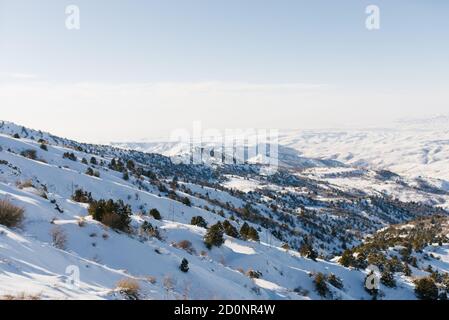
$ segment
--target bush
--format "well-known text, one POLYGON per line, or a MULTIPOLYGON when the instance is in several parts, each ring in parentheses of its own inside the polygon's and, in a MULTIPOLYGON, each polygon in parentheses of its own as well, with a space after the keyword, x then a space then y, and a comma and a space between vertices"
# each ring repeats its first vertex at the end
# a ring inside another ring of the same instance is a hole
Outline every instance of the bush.
POLYGON ((316 252, 310 244, 305 242, 305 243, 302 244, 299 250, 300 255, 304 257, 308 258, 314 261, 316 261, 316 260, 318 256, 316 252))
POLYGON ((97 165, 97 159, 95 157, 91 157, 90 162, 92 165, 97 165))
POLYGON ((44 143, 43 142, 40 146, 40 150, 41 149, 45 151, 48 151, 48 148, 46 144, 44 143))
POLYGON ((115 158, 113 159, 112 159, 108 167, 109 167, 109 169, 120 172, 123 172, 125 169, 125 167, 121 159, 116 160, 115 158))
POLYGON ((77 161, 77 158, 75 154, 73 153, 66 152, 63 154, 63 158, 66 159, 68 159, 72 161, 77 161))
POLYGON ((121 294, 123 294, 127 299, 132 300, 139 300, 139 297, 140 287, 137 281, 129 278, 125 278, 117 282, 117 288, 121 294))
POLYGON ((161 220, 162 218, 160 212, 156 209, 154 208, 149 211, 149 215, 153 217, 156 220, 161 220))
POLYGON ((29 188, 33 188, 34 186, 32 181, 30 180, 27 180, 23 181, 18 181, 16 182, 16 186, 20 189, 29 188))
POLYGON ((191 221, 191 225, 195 225, 203 228, 207 228, 207 223, 203 217, 201 216, 194 216, 196 217, 192 217, 191 221))
POLYGON ((257 231, 255 228, 251 227, 245 222, 242 226, 240 230, 240 234, 243 240, 250 240, 259 241, 259 236, 257 231))
POLYGON ((344 266, 347 267, 353 266, 354 264, 354 260, 355 260, 353 255, 351 251, 349 250, 345 250, 339 260, 339 263, 344 266))
POLYGON ((250 269, 250 270, 247 271, 246 274, 249 278, 255 279, 259 279, 262 275, 261 272, 250 269))
POLYGON ((188 197, 184 197, 182 200, 182 203, 187 206, 191 206, 191 202, 189 198, 188 197))
POLYGON ((93 201, 93 200, 92 196, 90 192, 87 192, 81 189, 77 189, 72 196, 72 200, 79 203, 89 203, 93 201))
POLYGON ((434 281, 431 277, 425 277, 427 278, 422 278, 415 281, 415 293, 418 298, 422 300, 437 300, 439 295, 438 287, 436 285, 434 281))
POLYGON ((317 273, 314 278, 314 281, 315 289, 320 296, 322 297, 326 297, 329 293, 329 289, 326 282, 326 276, 322 273, 317 273))
POLYGON ((36 160, 37 158, 37 151, 33 149, 29 149, 25 150, 20 153, 21 155, 22 156, 32 160, 36 160))
POLYGON ((396 287, 396 282, 394 278, 394 273, 389 270, 384 270, 382 273, 380 281, 381 281, 381 283, 388 287, 392 288, 396 287))
POLYGON ((218 223, 210 227, 206 233, 205 238, 204 236, 204 241, 207 248, 210 249, 214 246, 220 247, 224 242, 223 234, 224 232, 222 224, 219 221, 218 223))
POLYGON ((85 173, 87 175, 96 177, 100 177, 100 175, 99 171, 94 171, 92 168, 88 167, 85 173))
POLYGON ((342 280, 334 274, 330 274, 327 279, 329 283, 333 286, 338 289, 343 289, 344 286, 342 280))
POLYGON ((225 234, 231 237, 235 238, 239 238, 239 233, 235 227, 227 220, 226 219, 223 223, 223 227, 225 234))
POLYGON ((183 240, 179 242, 174 244, 174 247, 185 250, 187 252, 190 254, 191 254, 195 253, 195 249, 193 247, 191 242, 187 240, 183 240))
POLYGON ((141 229, 143 232, 151 237, 155 237, 155 238, 160 240, 162 239, 160 235, 159 231, 157 227, 156 228, 150 223, 146 221, 142 224, 141 229))
POLYGON ((130 216, 132 212, 130 206, 126 204, 121 200, 115 202, 111 199, 106 201, 102 199, 103 200, 95 201, 95 200, 90 203, 88 210, 89 214, 96 220, 101 222, 106 225, 114 229, 120 230, 125 232, 129 231, 130 216))
POLYGON ((41 295, 40 293, 36 294, 28 294, 24 292, 19 293, 21 294, 15 295, 9 295, 0 296, 0 300, 11 301, 17 300, 18 301, 26 301, 41 300, 41 295))
POLYGON ((184 258, 181 263, 180 267, 179 267, 182 272, 187 273, 189 270, 189 264, 188 260, 184 258))
POLYGON ((123 174, 123 180, 128 181, 129 179, 129 174, 126 170, 123 174))
POLYGON ((20 226, 23 221, 24 217, 24 209, 16 206, 6 199, 2 199, 4 200, 0 200, 0 224, 10 228, 20 226))
POLYGON ((53 245, 57 248, 63 250, 65 250, 67 242, 67 236, 61 227, 57 226, 55 226, 51 231, 50 233, 52 238, 53 245))
POLYGON ((13 136, 13 138, 18 139, 20 139, 20 135, 17 133, 16 132, 13 136))
POLYGON ((134 161, 130 159, 130 160, 127 161, 126 168, 131 171, 134 171, 136 166, 135 165, 134 161))

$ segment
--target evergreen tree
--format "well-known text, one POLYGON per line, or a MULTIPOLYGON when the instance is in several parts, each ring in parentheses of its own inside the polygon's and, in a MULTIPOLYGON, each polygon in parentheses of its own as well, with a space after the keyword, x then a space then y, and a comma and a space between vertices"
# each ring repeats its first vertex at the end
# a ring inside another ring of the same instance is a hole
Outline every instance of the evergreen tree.
POLYGON ((88 210, 89 214, 96 220, 101 222, 106 225, 110 226, 111 228, 116 229, 127 232, 129 231, 130 216, 132 213, 131 207, 123 202, 121 199, 115 202, 111 199, 106 201, 102 199, 98 201, 94 201, 90 202, 88 210))
POLYGON ((396 287, 396 282, 394 278, 394 274, 389 269, 385 269, 382 273, 380 281, 381 281, 381 283, 388 287, 392 288, 396 287))
POLYGON ((182 203, 187 206, 191 206, 191 202, 189 198, 188 197, 184 197, 182 200, 182 203))
POLYGON ((415 281, 415 293, 418 298, 422 300, 437 300, 439 295, 438 287, 436 285, 434 281, 431 277, 425 277, 427 278, 422 278, 415 281))
POLYGON ((180 267, 179 267, 182 272, 187 273, 189 270, 189 264, 188 260, 184 258, 181 263, 180 267))
POLYGON ((313 248, 312 245, 307 242, 303 242, 299 250, 299 252, 301 255, 301 256, 314 260, 315 262, 318 256, 316 252, 313 248))
POLYGON ((225 234, 234 238, 239 238, 239 234, 237 230, 228 220, 224 220, 223 225, 223 227, 225 234))
POLYGON ((248 238, 249 228, 250 228, 248 224, 245 221, 240 230, 240 234, 242 239, 247 240, 248 238))
POLYGON ((348 250, 345 250, 339 260, 339 263, 344 266, 347 267, 353 266, 354 264, 354 259, 353 255, 351 251, 347 249, 348 250))
POLYGON ((160 212, 156 209, 154 208, 149 211, 149 215, 153 217, 156 220, 161 220, 162 218, 160 212))
POLYGON ((204 238, 204 240, 206 247, 210 249, 214 246, 220 247, 224 242, 223 234, 224 232, 222 224, 219 222, 216 224, 211 226, 208 230, 204 238))
POLYGON ((202 216, 194 216, 196 217, 192 217, 191 221, 191 225, 195 225, 203 228, 207 228, 207 223, 202 216))
POLYGON ((260 238, 259 240, 259 235, 256 229, 252 227, 250 227, 248 233, 248 235, 247 236, 249 240, 253 240, 254 241, 259 242, 260 238))
POLYGON ((131 172, 135 170, 135 165, 134 161, 130 159, 130 160, 127 161, 126 168, 131 171, 131 172))

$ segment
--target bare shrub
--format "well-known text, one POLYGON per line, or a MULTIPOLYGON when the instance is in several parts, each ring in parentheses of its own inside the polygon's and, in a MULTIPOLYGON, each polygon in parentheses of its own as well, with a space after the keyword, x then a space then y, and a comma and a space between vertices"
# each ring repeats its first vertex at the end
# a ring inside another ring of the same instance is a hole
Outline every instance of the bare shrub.
POLYGON ((183 240, 179 242, 174 244, 173 246, 179 249, 180 249, 184 250, 190 254, 194 254, 196 252, 194 248, 193 247, 191 242, 187 240, 183 240))
POLYGON ((10 301, 17 300, 41 300, 41 294, 27 294, 23 292, 16 295, 6 295, 0 296, 0 300, 6 300, 10 301))
POLYGON ((16 227, 20 226, 24 218, 24 209, 16 206, 6 199, 2 199, 1 201, 0 199, 0 224, 10 228, 12 227, 16 227))
POLYGON ((22 156, 32 160, 36 160, 37 158, 37 154, 36 150, 32 149, 26 149, 28 150, 24 150, 20 153, 21 155, 22 156))
POLYGON ((56 227, 53 227, 50 233, 52 237, 53 245, 57 248, 63 250, 66 248, 67 242, 67 236, 62 228, 58 226, 54 226, 56 227))
POLYGON ((121 279, 123 280, 118 281, 116 286, 120 293, 130 300, 138 300, 139 298, 140 286, 136 280, 128 278, 121 279))
POLYGON ((26 180, 24 181, 18 181, 17 180, 16 185, 19 189, 30 188, 34 187, 33 182, 30 180, 26 180))
POLYGON ((251 269, 247 271, 246 275, 251 278, 255 279, 259 279, 261 277, 261 273, 258 271, 256 271, 251 269))

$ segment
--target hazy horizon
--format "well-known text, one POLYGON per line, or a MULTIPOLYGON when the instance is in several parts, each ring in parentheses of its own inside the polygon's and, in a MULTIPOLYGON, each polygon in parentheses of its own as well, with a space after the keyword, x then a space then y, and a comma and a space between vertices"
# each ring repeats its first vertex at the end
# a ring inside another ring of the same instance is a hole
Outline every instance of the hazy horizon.
POLYGON ((286 0, 261 6, 257 1, 227 1, 225 5, 218 1, 104 1, 52 1, 0 0, 0 91, 1 119, 83 141, 93 142, 132 141, 167 136, 175 129, 192 127, 193 121, 201 121, 204 128, 229 129, 243 128, 312 129, 381 126, 403 117, 424 118, 446 113, 449 108, 448 76, 449 72, 449 47, 447 40, 449 21, 445 15, 449 5, 440 1, 348 1, 337 3, 322 0, 311 2, 286 0), (367 30, 365 23, 367 18, 366 7, 372 4, 379 6, 380 30, 367 30), (67 6, 75 4, 79 10, 80 30, 67 30, 67 6))

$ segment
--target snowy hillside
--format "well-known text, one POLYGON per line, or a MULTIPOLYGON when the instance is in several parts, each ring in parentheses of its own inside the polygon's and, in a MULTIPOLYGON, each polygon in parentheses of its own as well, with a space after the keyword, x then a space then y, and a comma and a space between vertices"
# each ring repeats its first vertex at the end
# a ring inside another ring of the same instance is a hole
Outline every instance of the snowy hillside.
MULTIPOLYGON (((263 167, 257 164, 235 165, 197 165, 173 164, 166 156, 107 146, 83 144, 6 122, 0 122, 0 297, 6 299, 32 298, 43 299, 372 299, 373 293, 365 289, 365 279, 369 273, 358 251, 365 243, 366 237, 392 225, 438 216, 444 225, 449 205, 449 188, 438 180, 423 178, 406 178, 389 171, 355 168, 335 162, 319 161, 302 157, 299 166, 287 166, 274 175, 263 176, 263 167), (8 216, 23 213, 23 220, 16 223, 8 216), (347 258, 351 255, 346 266, 339 262, 342 255, 347 258)), ((421 246, 410 253, 416 260, 410 274, 402 269, 392 271, 396 284, 392 287, 381 284, 379 299, 416 299, 413 280, 431 274, 428 265, 442 274, 449 272, 449 244, 446 237, 447 228, 433 232, 433 237, 420 241, 421 246)), ((388 252, 385 259, 393 260, 393 253, 388 252)), ((408 262, 398 263, 404 267, 408 262)))

